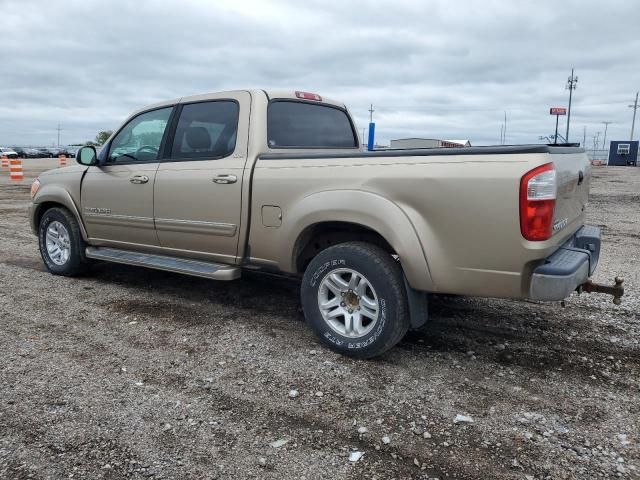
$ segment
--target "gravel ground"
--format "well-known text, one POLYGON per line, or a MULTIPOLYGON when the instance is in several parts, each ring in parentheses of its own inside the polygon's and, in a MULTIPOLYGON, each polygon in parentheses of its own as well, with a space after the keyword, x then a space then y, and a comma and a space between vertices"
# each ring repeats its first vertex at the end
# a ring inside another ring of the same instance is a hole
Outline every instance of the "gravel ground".
POLYGON ((99 264, 85 277, 69 279, 46 273, 27 223, 28 179, 56 161, 26 160, 27 181, 11 186, 4 171, 0 177, 0 307, 0 478, 115 478, 406 479, 553 479, 640 478, 640 296, 640 168, 595 168, 588 221, 602 227, 604 236, 602 256, 595 280, 609 283, 616 274, 624 275, 627 294, 619 307, 604 295, 574 295, 562 305, 517 301, 439 297, 432 300, 432 319, 423 331, 410 333, 398 347, 376 361, 354 361, 322 348, 302 320, 296 283, 256 275, 227 284, 119 265, 99 264))

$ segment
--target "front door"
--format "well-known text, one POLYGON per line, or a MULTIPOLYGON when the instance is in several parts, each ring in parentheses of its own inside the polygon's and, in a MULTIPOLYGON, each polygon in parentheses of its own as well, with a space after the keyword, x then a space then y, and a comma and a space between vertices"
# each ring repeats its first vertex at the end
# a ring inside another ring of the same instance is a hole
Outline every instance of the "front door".
POLYGON ((243 171, 247 154, 250 96, 246 91, 231 94, 211 95, 200 101, 182 104, 170 151, 170 157, 160 163, 155 180, 155 223, 160 245, 177 255, 190 256, 202 256, 226 263, 234 263, 236 259, 241 213, 241 199, 243 171))
POLYGON ((153 211, 153 187, 164 137, 173 107, 166 107, 137 115, 123 127, 110 143, 106 161, 103 165, 89 167, 82 184, 81 200, 84 220, 89 238, 107 244, 121 245, 125 247, 146 246, 158 246, 158 239, 154 228, 153 211))

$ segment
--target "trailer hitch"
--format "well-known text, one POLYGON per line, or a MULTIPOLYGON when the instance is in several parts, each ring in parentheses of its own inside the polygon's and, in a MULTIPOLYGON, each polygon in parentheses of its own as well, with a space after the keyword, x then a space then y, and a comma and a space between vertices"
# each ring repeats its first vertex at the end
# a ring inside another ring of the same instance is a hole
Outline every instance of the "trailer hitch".
POLYGON ((591 293, 603 293, 613 295, 613 303, 617 305, 621 305, 621 298, 624 294, 624 289, 623 285, 624 279, 620 277, 615 277, 615 284, 610 286, 594 283, 593 281, 589 280, 578 287, 578 292, 580 293, 584 292, 591 293))

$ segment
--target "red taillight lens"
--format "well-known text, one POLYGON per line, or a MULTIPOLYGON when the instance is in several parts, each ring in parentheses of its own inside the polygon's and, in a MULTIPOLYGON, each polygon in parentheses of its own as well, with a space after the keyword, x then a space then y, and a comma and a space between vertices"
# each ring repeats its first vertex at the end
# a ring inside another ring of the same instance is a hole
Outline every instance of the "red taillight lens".
POLYGON ((520 192, 520 223, 522 236, 527 240, 540 241, 549 239, 552 235, 553 218, 557 195, 557 182, 554 164, 550 163, 536 168, 525 174, 521 179, 520 192))
POLYGON ((318 101, 322 101, 322 97, 320 95, 312 93, 299 91, 296 91, 295 94, 297 98, 308 100, 318 101))

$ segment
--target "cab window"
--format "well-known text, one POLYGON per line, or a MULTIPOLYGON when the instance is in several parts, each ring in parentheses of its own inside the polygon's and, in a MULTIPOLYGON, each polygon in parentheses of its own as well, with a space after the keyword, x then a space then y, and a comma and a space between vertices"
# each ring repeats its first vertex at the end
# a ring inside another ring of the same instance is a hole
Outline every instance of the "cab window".
POLYGON ((173 107, 168 107, 147 112, 139 115, 134 118, 116 135, 111 144, 108 160, 111 163, 153 162, 158 160, 160 147, 173 107))
POLYGON ((188 104, 183 106, 176 129, 171 152, 171 160, 219 159, 230 155, 235 149, 239 115, 239 106, 237 102, 232 100, 217 100, 188 104))
POLYGON ((268 147, 273 148, 353 148, 359 146, 350 119, 344 110, 331 106, 294 101, 272 101, 268 108, 268 147))

